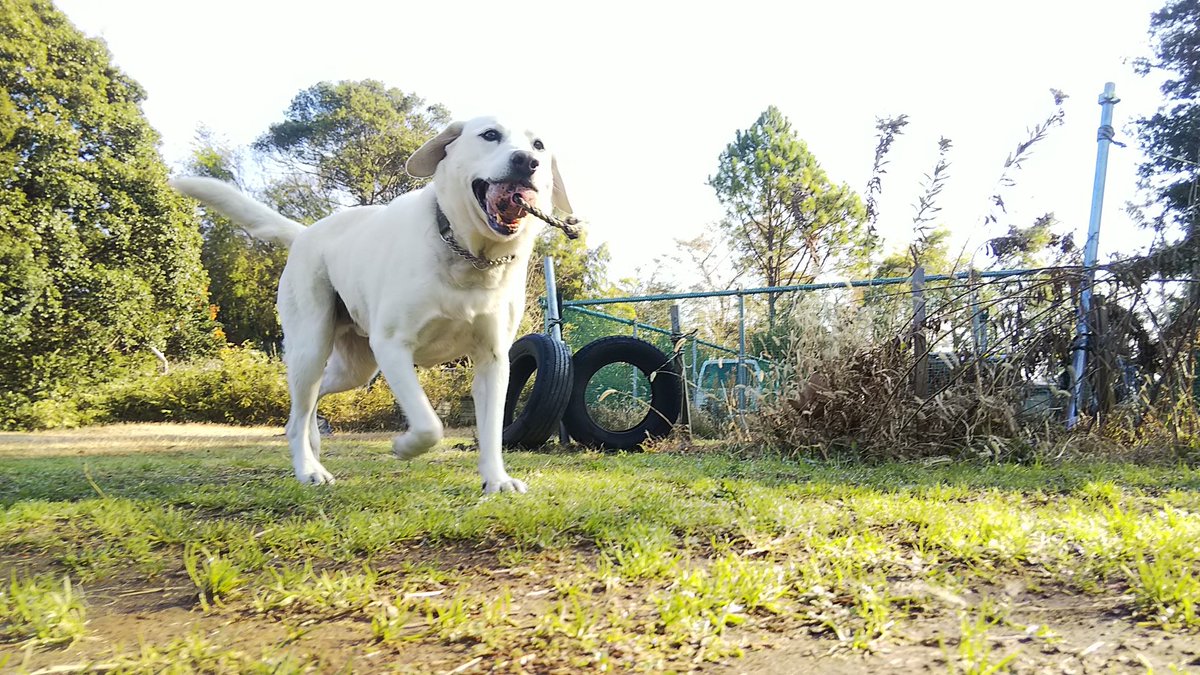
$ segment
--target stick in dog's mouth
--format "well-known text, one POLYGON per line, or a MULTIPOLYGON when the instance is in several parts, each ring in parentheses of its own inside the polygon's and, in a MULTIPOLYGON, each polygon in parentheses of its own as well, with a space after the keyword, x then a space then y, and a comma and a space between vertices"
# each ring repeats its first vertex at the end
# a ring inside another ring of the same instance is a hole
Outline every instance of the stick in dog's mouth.
POLYGON ((492 182, 477 178, 472 184, 472 189, 487 219, 489 227, 499 234, 509 236, 516 234, 520 222, 528 213, 521 203, 536 204, 537 190, 527 185, 509 182, 492 182))

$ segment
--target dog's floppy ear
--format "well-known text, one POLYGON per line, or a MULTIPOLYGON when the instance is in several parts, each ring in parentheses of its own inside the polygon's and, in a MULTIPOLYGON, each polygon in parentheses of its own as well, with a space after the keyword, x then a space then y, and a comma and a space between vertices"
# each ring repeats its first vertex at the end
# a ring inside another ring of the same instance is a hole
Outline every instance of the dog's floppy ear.
POLYGON ((404 168, 412 177, 423 178, 433 176, 438 164, 446 155, 446 147, 460 136, 464 127, 464 123, 456 120, 435 137, 425 143, 409 157, 404 168))
POLYGON ((552 199, 552 206, 564 214, 573 214, 573 210, 565 189, 565 186, 558 168, 557 159, 552 157, 553 190, 552 199))

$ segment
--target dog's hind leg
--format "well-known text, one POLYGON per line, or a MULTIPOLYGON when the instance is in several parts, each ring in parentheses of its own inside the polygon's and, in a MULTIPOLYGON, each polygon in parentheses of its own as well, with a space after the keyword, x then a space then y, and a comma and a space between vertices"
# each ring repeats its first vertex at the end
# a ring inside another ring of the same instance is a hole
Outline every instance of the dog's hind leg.
POLYGON ((443 438, 443 425, 430 404, 417 378, 412 350, 389 339, 372 338, 371 345, 383 373, 396 399, 408 420, 409 430, 393 439, 393 452, 398 458, 409 459, 432 449, 443 438))
POLYGON ((291 404, 287 433, 293 468, 297 479, 304 484, 333 483, 333 477, 321 464, 317 457, 320 442, 315 423, 316 406, 323 374, 332 351, 334 339, 334 292, 328 285, 311 278, 293 280, 289 274, 293 267, 294 253, 283 273, 279 303, 280 318, 285 337, 284 360, 286 365, 291 404))
POLYGON ((332 352, 324 372, 319 393, 321 397, 330 394, 346 391, 366 385, 378 370, 378 365, 367 338, 346 330, 335 338, 332 352))
MULTIPOLYGON (((333 348, 323 375, 318 395, 318 400, 326 395, 351 390, 368 384, 377 371, 378 367, 367 338, 359 335, 342 326, 334 339, 333 348)), ((311 449, 315 458, 320 459, 320 435, 317 427, 316 408, 310 420, 310 433, 311 449)))

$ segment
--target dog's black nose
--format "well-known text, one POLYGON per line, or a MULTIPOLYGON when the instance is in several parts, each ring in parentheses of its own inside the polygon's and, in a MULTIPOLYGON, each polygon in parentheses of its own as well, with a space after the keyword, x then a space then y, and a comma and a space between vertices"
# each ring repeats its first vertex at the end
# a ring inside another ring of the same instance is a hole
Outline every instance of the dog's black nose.
POLYGON ((510 162, 512 166, 512 170, 522 176, 531 176, 538 167, 540 163, 531 153, 524 151, 515 151, 510 158, 510 162))

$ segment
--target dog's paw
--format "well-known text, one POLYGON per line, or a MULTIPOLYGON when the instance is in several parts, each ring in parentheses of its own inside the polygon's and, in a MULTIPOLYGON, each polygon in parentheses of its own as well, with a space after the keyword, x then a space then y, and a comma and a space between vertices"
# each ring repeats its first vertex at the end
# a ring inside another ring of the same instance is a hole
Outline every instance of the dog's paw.
POLYGON ((505 475, 497 479, 489 480, 485 480, 483 484, 483 491, 484 495, 505 492, 526 493, 528 488, 524 482, 505 475))
POLYGON ((437 443, 439 438, 432 434, 417 434, 410 431, 393 438, 392 443, 392 454, 399 459, 406 460, 414 458, 431 450, 437 443))
POLYGON ((322 465, 318 464, 313 467, 307 467, 296 470, 296 478, 301 484, 308 485, 315 485, 332 484, 336 482, 334 478, 322 465))
POLYGON ((423 455, 433 449, 434 443, 426 443, 423 438, 419 440, 408 434, 401 436, 397 436, 391 440, 391 454, 396 455, 396 459, 412 459, 416 456, 423 455), (413 441, 422 441, 415 443, 413 441))

